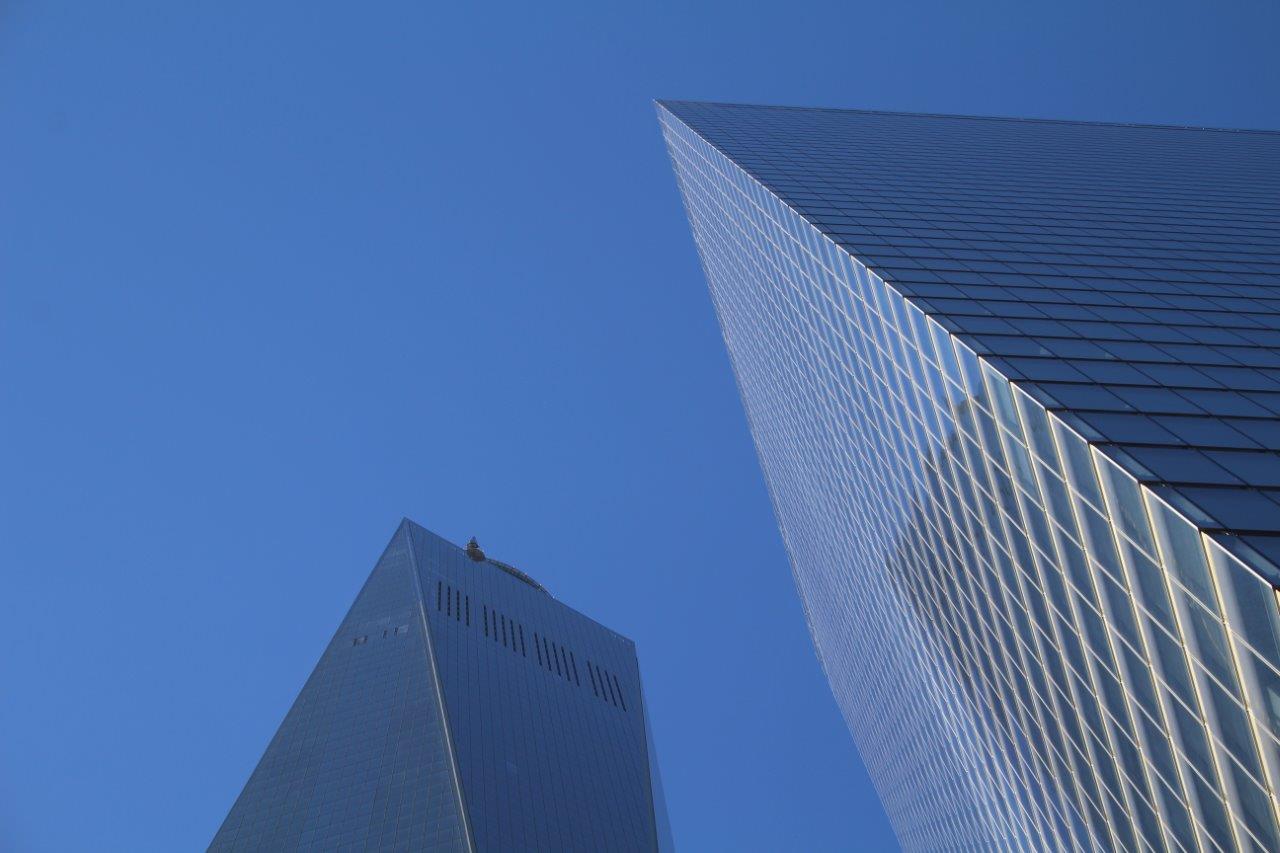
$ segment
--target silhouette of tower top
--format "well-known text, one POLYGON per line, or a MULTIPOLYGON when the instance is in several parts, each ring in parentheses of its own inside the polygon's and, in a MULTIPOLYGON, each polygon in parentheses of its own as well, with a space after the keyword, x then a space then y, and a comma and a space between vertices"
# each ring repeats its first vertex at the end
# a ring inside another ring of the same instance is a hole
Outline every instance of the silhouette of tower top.
POLYGON ((396 532, 212 842, 211 850, 388 849, 445 851, 584 850, 650 851, 670 849, 669 831, 633 642, 561 604, 522 572, 487 561, 473 539, 464 551, 406 519, 396 532))

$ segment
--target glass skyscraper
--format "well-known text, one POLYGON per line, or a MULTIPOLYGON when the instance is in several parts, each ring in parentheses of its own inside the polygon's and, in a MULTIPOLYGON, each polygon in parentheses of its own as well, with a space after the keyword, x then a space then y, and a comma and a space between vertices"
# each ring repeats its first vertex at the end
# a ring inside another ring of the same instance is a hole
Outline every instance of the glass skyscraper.
POLYGON ((657 109, 819 657, 904 848, 914 849, 1280 850, 1276 796, 1280 783, 1280 360, 1280 134, 1265 132, 664 102, 657 109))
POLYGON ((212 842, 213 851, 341 850, 466 851, 670 851, 670 837, 633 642, 560 603, 528 575, 469 546, 465 551, 406 520, 399 527, 212 842))

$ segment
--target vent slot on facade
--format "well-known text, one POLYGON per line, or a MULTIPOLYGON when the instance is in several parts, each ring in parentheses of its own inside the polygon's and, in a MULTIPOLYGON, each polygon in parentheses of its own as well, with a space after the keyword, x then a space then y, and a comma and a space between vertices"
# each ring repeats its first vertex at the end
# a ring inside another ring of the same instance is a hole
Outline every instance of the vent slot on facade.
POLYGON ((626 705, 619 682, 617 677, 600 666, 586 660, 586 665, 591 679, 593 691, 598 697, 626 711, 626 705))
POLYGON ((616 690, 616 694, 623 710, 626 711, 626 705, 620 684, 615 673, 615 675, 611 675, 616 690))
MULTIPOLYGON (((583 687, 575 653, 535 631, 530 636, 534 648, 535 658, 539 666, 580 688, 583 687)), ((479 615, 485 637, 526 658, 530 657, 523 624, 482 603, 479 615)), ((593 695, 625 712, 627 708, 618 677, 593 662, 583 659, 593 695)), ((460 623, 471 626, 471 610, 470 595, 438 579, 436 594, 437 611, 460 623)), ((354 638, 353 645, 363 645, 367 640, 367 636, 354 638)), ((394 628, 396 634, 407 632, 408 625, 394 628)), ((389 629, 383 633, 388 637, 389 629)))

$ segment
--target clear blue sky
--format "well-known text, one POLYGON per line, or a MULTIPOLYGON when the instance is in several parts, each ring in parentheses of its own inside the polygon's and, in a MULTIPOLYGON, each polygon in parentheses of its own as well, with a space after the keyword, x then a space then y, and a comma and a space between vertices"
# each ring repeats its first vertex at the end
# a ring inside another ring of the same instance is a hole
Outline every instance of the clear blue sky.
POLYGON ((892 834, 817 668, 650 101, 655 97, 1280 128, 1277 6, 1272 2, 779 3, 780 12, 739 2, 476 6, 452 3, 10 3, 0 15, 0 600, 5 639, 0 672, 0 849, 170 852, 204 848, 399 520, 405 514, 456 542, 476 534, 490 553, 528 570, 563 600, 638 641, 677 841, 684 851, 811 851, 891 849, 892 834))

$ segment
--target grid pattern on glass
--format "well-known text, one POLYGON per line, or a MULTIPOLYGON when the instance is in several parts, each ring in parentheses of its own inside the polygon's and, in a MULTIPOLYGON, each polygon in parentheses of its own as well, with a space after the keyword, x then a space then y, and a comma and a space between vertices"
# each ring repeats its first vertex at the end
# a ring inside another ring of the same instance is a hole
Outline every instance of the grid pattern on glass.
POLYGON ((212 851, 379 849, 465 850, 469 849, 440 709, 438 688, 431 670, 415 580, 408 527, 402 526, 386 549, 211 844, 212 851))
POLYGON ((1106 442, 1108 454, 1143 482, 1162 483, 1203 528, 1243 534, 1223 542, 1280 575, 1280 360, 1280 133, 681 103, 665 107, 851 254, 1052 410, 1060 410, 1089 441, 1106 442))
POLYGON ((463 550, 405 520, 386 550, 213 842, 213 850, 457 850, 670 851, 671 838, 643 702, 634 644, 564 605, 516 569, 488 560, 472 560, 463 550), (587 661, 612 690, 609 702, 593 692, 582 667, 587 661), (550 653, 540 665, 534 636, 550 653))
POLYGON ((452 589, 454 603, 428 601, 427 613, 468 815, 477 850, 650 851, 661 849, 656 814, 665 807, 654 797, 648 735, 639 699, 640 676, 634 643, 563 604, 544 591, 486 562, 471 561, 461 549, 416 525, 412 529, 412 543, 421 580, 429 598, 452 589), (609 676, 612 702, 592 694, 591 673, 609 676))
MULTIPOLYGON (((771 147, 778 139, 814 184, 849 177, 838 167, 825 174, 824 159, 841 145, 807 119, 813 111, 660 104, 659 115, 820 659, 905 848, 1194 850, 1278 849, 1275 795, 1280 766, 1277 611, 1264 564, 1245 565, 1212 524, 1191 524, 1178 490, 1114 462, 1124 455, 974 339, 972 332, 914 291, 873 271, 794 194, 780 198, 771 147), (752 123, 759 112, 771 116, 764 131, 752 123)), ((862 210, 909 209, 923 229, 933 212, 955 211, 943 190, 930 200, 926 179, 899 201, 888 178, 871 176, 862 188, 871 198, 826 200, 824 216, 856 219, 862 210)), ((992 177, 999 191, 1028 205, 1016 234, 1038 234, 1037 186, 992 177)), ((947 149, 925 119, 900 167, 909 179, 940 177, 912 166, 919 152, 947 149)), ((869 241, 862 250, 899 261, 884 272, 925 267, 869 241)), ((962 167, 954 182, 981 196, 962 167)), ((1020 299, 993 299, 1011 317, 1020 299)))

